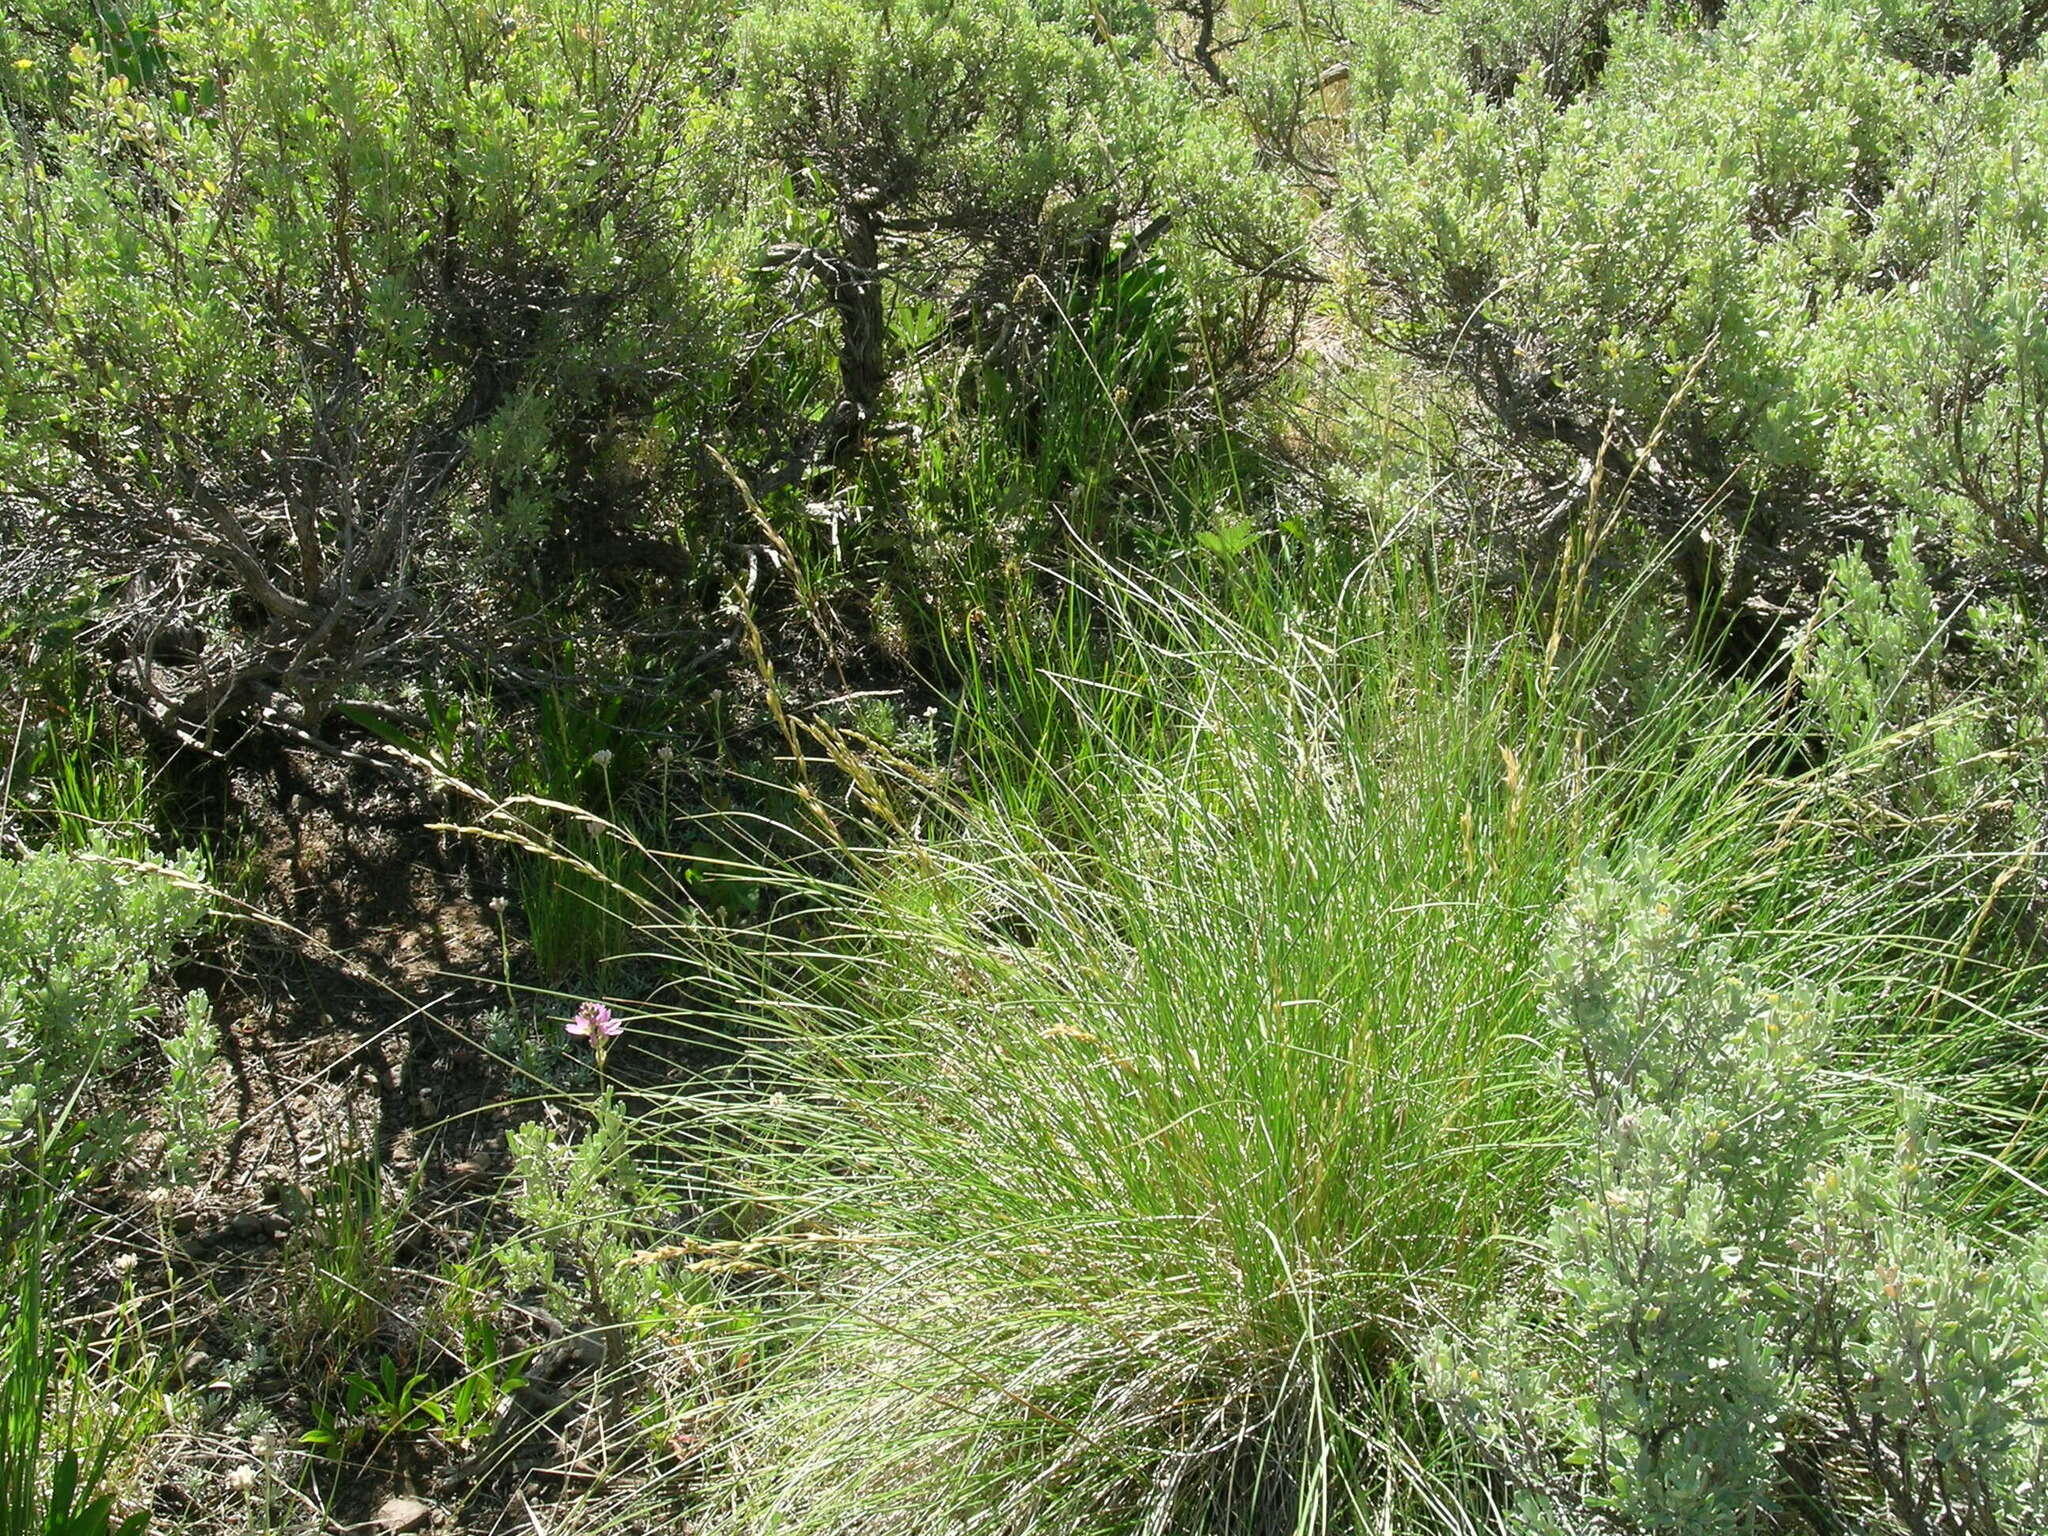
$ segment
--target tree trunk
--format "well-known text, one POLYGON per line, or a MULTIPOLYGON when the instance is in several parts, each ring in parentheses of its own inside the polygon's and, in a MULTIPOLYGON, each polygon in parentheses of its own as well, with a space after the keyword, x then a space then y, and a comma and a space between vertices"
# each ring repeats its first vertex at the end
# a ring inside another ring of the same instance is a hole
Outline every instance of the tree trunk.
POLYGON ((837 221, 841 250, 831 261, 830 281, 831 301, 840 325, 839 366, 841 395, 824 427, 820 458, 842 461, 857 452, 879 408, 886 379, 884 355, 885 320, 879 254, 880 211, 870 195, 857 195, 841 208, 837 221))

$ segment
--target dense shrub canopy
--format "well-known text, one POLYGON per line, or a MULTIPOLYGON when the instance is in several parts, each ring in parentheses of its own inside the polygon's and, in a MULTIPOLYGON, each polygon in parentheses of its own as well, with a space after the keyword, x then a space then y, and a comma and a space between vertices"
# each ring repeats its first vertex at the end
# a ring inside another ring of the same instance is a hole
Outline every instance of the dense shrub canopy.
POLYGON ((141 80, 84 44, 18 72, 33 79, 0 169, 9 211, 0 326, 0 468, 101 571, 135 570, 139 673, 168 650, 190 669, 162 701, 188 726, 245 708, 287 683, 310 720, 367 664, 418 657, 469 601, 450 553, 526 551, 580 518, 600 525, 702 412, 745 295, 710 284, 737 219, 710 209, 716 181, 695 62, 709 22, 691 9, 544 7, 513 16, 404 2, 371 7, 230 5, 186 7, 141 80), (147 618, 204 626, 203 637, 152 635, 147 618))
MULTIPOLYGON (((126 660, 162 723, 185 735, 262 708, 311 724, 356 684, 451 652, 488 653, 508 611, 507 573, 632 567, 669 576, 686 609, 714 599, 757 523, 740 502, 831 493, 833 463, 870 484, 889 452, 859 452, 898 407, 894 380, 952 356, 986 381, 968 405, 1028 450, 1032 385, 1070 337, 1124 389, 1125 431, 1096 440, 1113 467, 1213 415, 1215 381, 1235 398, 1283 352, 1299 271, 1290 205, 1232 136, 1107 22, 1008 8, 771 3, 736 19, 718 6, 601 6, 557 0, 506 12, 396 0, 367 6, 248 2, 177 7, 139 46, 90 23, 23 25, 0 170, 7 214, 0 308, 0 482, 98 572, 130 581, 126 660)), ((805 530, 766 530, 781 559, 805 530)))
POLYGON ((1882 534, 1886 513, 1905 510, 1948 532, 1993 580, 2021 584, 2038 603, 2048 571, 2048 472, 2040 437, 2048 363, 2048 238, 2043 229, 2044 76, 2017 12, 1962 16, 1911 8, 1742 0, 1712 22, 1659 8, 1601 15, 1598 54, 1553 58, 1543 28, 1582 22, 1553 6, 1511 47, 1496 28, 1369 5, 1350 13, 1352 148, 1343 173, 1343 223, 1366 281, 1365 323, 1407 350, 1463 371, 1503 426, 1553 473, 1575 459, 1625 473, 1660 537, 1691 529, 1712 508, 1735 598, 1777 604, 1845 541, 1882 534), (1491 91, 1472 65, 1500 57, 1520 73, 1491 91))

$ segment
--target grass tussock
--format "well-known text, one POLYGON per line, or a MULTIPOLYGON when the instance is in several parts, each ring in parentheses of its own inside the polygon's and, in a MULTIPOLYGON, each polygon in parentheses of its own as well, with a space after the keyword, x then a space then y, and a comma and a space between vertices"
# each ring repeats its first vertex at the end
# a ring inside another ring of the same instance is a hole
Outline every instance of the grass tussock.
POLYGON ((1643 671, 1632 694, 1609 689, 1626 627, 1561 660, 1459 605, 1376 579, 1319 608, 1233 623, 1200 601, 1108 584, 1113 659, 1018 650, 998 666, 1056 693, 1087 753, 989 755, 978 795, 928 846, 876 856, 834 1009, 790 1011, 797 1080, 745 1168, 749 1194, 847 1257, 815 1274, 745 1406, 726 1529, 794 1531, 1233 1531, 1354 1529, 1446 1502, 1428 1415, 1405 1401, 1406 1359, 1418 1333, 1492 1292, 1541 1221, 1564 1145, 1532 966, 1563 889, 1587 853, 1627 842, 1651 848, 1752 912, 1801 858, 1793 786, 1757 773, 1759 705, 1682 673, 1643 671))

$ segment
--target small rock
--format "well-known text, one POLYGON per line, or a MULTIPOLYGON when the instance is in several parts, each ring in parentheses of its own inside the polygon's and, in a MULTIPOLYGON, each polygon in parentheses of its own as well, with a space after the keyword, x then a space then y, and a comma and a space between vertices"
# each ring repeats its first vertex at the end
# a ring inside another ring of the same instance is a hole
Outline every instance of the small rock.
POLYGON ((562 1338, 542 1349, 535 1357, 530 1372, 533 1379, 543 1382, 557 1382, 604 1363, 604 1348, 601 1342, 587 1334, 580 1333, 562 1338))
POLYGON ((238 1237, 279 1236, 290 1229, 290 1219, 280 1212, 268 1210, 252 1210, 239 1213, 232 1218, 228 1225, 231 1234, 238 1237))
POLYGON ((420 1500, 404 1497, 393 1497, 385 1501, 378 1509, 374 1517, 374 1523, 378 1529, 396 1536, 424 1529, 432 1521, 433 1509, 420 1500))

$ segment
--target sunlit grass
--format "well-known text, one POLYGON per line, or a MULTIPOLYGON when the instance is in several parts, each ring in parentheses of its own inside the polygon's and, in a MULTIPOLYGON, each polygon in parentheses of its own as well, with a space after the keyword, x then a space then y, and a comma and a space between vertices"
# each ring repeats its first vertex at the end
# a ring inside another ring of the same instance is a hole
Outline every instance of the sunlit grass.
POLYGON ((1239 623, 1204 601, 1103 580, 1107 643, 996 654, 986 717, 964 725, 975 789, 939 835, 866 858, 864 891, 800 970, 810 984, 732 985, 736 1010, 777 1021, 783 1093, 753 1109, 703 1097, 687 1108, 726 1123, 724 1170, 753 1222, 813 1257, 736 1419, 728 1514, 733 1529, 801 1531, 1339 1531, 1434 1509, 1453 1525, 1452 1468, 1405 1388, 1409 1344, 1420 1329, 1490 1293, 1542 1219, 1563 1147, 1530 969, 1559 894, 1586 852, 1627 842, 1655 849, 1730 906, 1760 911, 1815 852, 1764 744, 1759 702, 1671 666, 1643 668, 1618 692, 1625 626, 1561 657, 1517 638, 1515 619, 1380 576, 1313 605, 1259 604, 1239 623))

